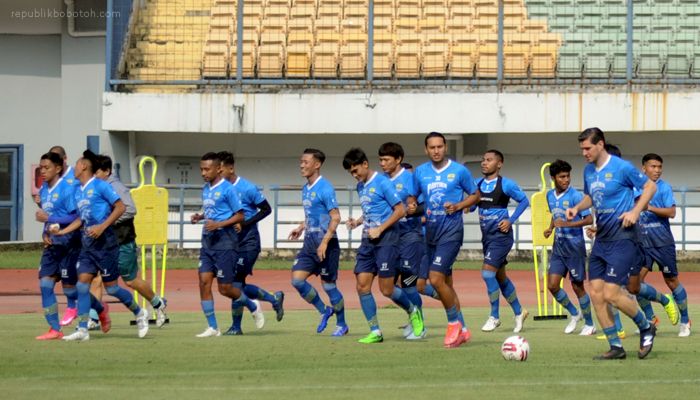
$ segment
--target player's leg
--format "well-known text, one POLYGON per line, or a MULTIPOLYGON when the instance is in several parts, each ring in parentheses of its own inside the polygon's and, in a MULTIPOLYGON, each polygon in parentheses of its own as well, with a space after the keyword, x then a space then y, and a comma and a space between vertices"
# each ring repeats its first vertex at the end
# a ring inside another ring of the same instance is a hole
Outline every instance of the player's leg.
POLYGON ((399 243, 400 264, 396 272, 400 279, 400 286, 409 298, 413 304, 421 310, 422 308, 422 301, 421 296, 416 286, 420 270, 420 266, 425 248, 423 242, 415 242, 411 243, 399 243))
POLYGON ((604 360, 613 359, 625 359, 626 355, 613 318, 612 311, 605 299, 604 294, 604 288, 605 284, 604 277, 606 273, 607 265, 604 258, 606 247, 604 243, 595 241, 589 260, 589 277, 590 297, 600 326, 610 347, 609 351, 595 358, 604 360))
MULTIPOLYGON (((281 303, 284 296, 283 292, 277 292, 273 294, 262 288, 247 281, 243 287, 244 292, 249 299, 262 301, 270 303, 275 311, 279 314, 278 310, 282 310, 282 305, 281 303)), ((260 252, 259 248, 254 250, 242 251, 239 255, 239 263, 238 268, 243 267, 247 275, 251 275, 255 264, 260 252)), ((282 319, 278 314, 278 321, 282 319)), ((283 310, 281 314, 283 316, 283 310)))
POLYGON ((412 327, 412 332, 414 336, 418 337, 424 334, 424 327, 420 310, 411 300, 404 290, 393 283, 393 279, 400 264, 399 248, 396 246, 382 246, 375 248, 375 262, 377 266, 380 290, 384 296, 390 299, 407 313, 412 327))
POLYGON ((420 294, 440 301, 439 295, 429 281, 429 270, 432 259, 432 255, 434 252, 435 246, 431 246, 423 243, 423 255, 420 261, 418 277, 416 284, 417 289, 420 294), (432 254, 430 257, 428 253, 432 254))
POLYGON ((307 253, 303 248, 298 254, 294 262, 292 269, 292 275, 291 284, 305 301, 314 306, 320 315, 320 322, 317 328, 317 333, 322 332, 326 328, 328 320, 333 314, 333 308, 326 306, 315 288, 306 281, 311 274, 319 274, 320 270, 320 264, 315 256, 307 253))
POLYGON ((75 286, 77 282, 77 271, 76 266, 80 252, 80 243, 78 240, 77 244, 69 245, 69 246, 61 261, 61 279, 63 292, 67 300, 67 306, 63 316, 59 322, 60 326, 66 326, 71 324, 77 317, 77 290, 75 286))
MULTIPOLYGON (((584 321, 584 325, 579 335, 586 336, 595 335, 596 329, 592 319, 592 310, 590 297, 586 291, 584 285, 585 275, 583 275, 583 280, 572 280, 571 283, 572 289, 578 298, 580 309, 580 313, 582 314, 584 321)), ((585 264, 584 266, 584 272, 585 270, 585 264)))
MULTIPOLYGON (((359 340, 360 343, 370 344, 373 343, 378 343, 383 341, 383 336, 379 324, 377 314, 377 308, 376 303, 371 291, 372 283, 374 279, 374 272, 358 272, 357 265, 355 270, 356 282, 356 290, 359 298, 362 311, 370 330, 369 334, 365 337, 359 340)), ((361 261, 358 258, 358 263, 361 261)))
POLYGON ((680 315, 680 322, 679 337, 685 337, 690 336, 691 332, 691 321, 688 313, 687 294, 685 289, 679 279, 675 249, 675 246, 671 245, 659 249, 659 253, 662 255, 663 259, 664 268, 662 268, 662 272, 666 286, 670 289, 680 315))
POLYGON ((562 278, 568 274, 569 270, 570 261, 556 254, 553 254, 550 260, 549 270, 547 279, 548 285, 547 289, 561 306, 567 309, 570 315, 570 319, 569 322, 565 328, 564 333, 569 334, 575 330, 578 322, 582 319, 581 313, 575 307, 562 287, 562 278))
POLYGON ((650 300, 640 293, 641 291, 641 287, 651 267, 644 265, 641 269, 638 278, 639 284, 637 285, 633 278, 630 280, 632 284, 632 289, 628 288, 631 294, 635 294, 637 301, 640 307, 649 321, 658 321, 652 306, 650 300), (636 289, 636 294, 633 290, 636 289), (638 286, 637 288, 634 287, 638 286))
POLYGON ((214 278, 217 272, 213 255, 213 251, 203 248, 200 249, 198 272, 200 299, 201 307, 207 323, 207 328, 201 333, 196 335, 196 337, 204 338, 207 337, 220 336, 221 332, 219 330, 214 307, 214 302, 212 290, 212 286, 214 278))
MULTIPOLYGON (((651 285, 645 282, 641 284, 640 291, 640 296, 650 301, 658 302, 662 304, 667 315, 672 324, 675 325, 679 323, 679 312, 672 294, 664 294, 658 291, 651 285)), ((646 250, 649 254, 651 259, 658 265, 665 278, 673 276, 677 276, 677 272, 675 254, 675 246, 667 246, 658 248, 647 248, 646 250)))
POLYGON ((256 329, 263 329, 265 320, 259 300, 249 298, 245 289, 247 285, 246 279, 252 272, 252 267, 258 254, 253 255, 249 255, 244 252, 238 253, 234 261, 234 268, 232 285, 245 295, 246 299, 242 301, 238 298, 231 300, 231 304, 232 324, 225 334, 230 335, 238 335, 242 334, 242 327, 241 325, 244 307, 250 311, 255 323, 256 329))
POLYGON ((461 247, 461 241, 451 241, 453 242, 439 243, 437 246, 429 248, 430 271, 429 276, 430 282, 438 293, 446 313, 448 324, 445 336, 443 343, 445 348, 455 348, 466 342, 470 339, 471 335, 470 331, 465 328, 464 320, 460 310, 458 297, 452 285, 452 267, 461 247))
POLYGON ((342 294, 337 287, 336 283, 338 275, 340 249, 337 243, 328 247, 325 258, 321 263, 320 277, 323 283, 323 288, 327 295, 331 304, 333 311, 336 317, 336 327, 330 336, 339 337, 346 335, 349 331, 345 318, 344 299, 342 294))
POLYGON ((59 267, 61 260, 58 253, 54 248, 58 246, 51 246, 44 249, 41 258, 39 272, 39 285, 41 297, 41 303, 45 318, 49 326, 49 331, 35 338, 38 340, 46 340, 61 339, 63 335, 59 324, 57 299, 54 290, 55 285, 58 280, 59 267))

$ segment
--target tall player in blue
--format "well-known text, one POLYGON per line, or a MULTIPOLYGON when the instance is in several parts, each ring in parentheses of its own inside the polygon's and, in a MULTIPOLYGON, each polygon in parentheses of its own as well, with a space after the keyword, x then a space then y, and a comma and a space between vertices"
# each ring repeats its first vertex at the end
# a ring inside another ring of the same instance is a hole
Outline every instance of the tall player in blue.
POLYGON ((216 337, 221 335, 215 315, 212 287, 213 281, 216 275, 218 290, 220 294, 237 302, 236 307, 246 306, 250 301, 240 288, 234 285, 234 280, 238 258, 238 238, 233 225, 244 221, 244 214, 238 195, 230 182, 223 178, 221 173, 222 165, 218 155, 209 151, 200 158, 200 171, 205 184, 202 192, 203 214, 194 214, 191 218, 191 223, 197 223, 204 220, 199 259, 199 282, 201 306, 208 325, 204 331, 195 336, 201 338, 216 337))
POLYGON ((463 241, 464 230, 462 218, 463 210, 469 210, 478 200, 478 194, 471 174, 467 168, 447 157, 447 145, 445 137, 440 132, 430 132, 424 140, 426 154, 430 161, 418 166, 414 175, 414 196, 409 201, 408 211, 411 215, 417 208, 416 200, 421 194, 425 199, 427 267, 429 271, 429 281, 437 292, 447 315, 448 324, 444 342, 445 348, 455 348, 471 339, 471 333, 464 322, 457 294, 453 286, 452 266, 458 254, 463 241))
POLYGON ((584 197, 582 201, 566 211, 567 219, 571 221, 582 211, 591 207, 595 208, 597 226, 596 237, 589 259, 589 276, 592 300, 597 317, 610 345, 610 350, 595 358, 600 360, 625 359, 626 355, 616 329, 611 311, 608 305, 612 305, 633 319, 640 330, 640 348, 637 357, 644 358, 651 352, 656 331, 655 326, 650 324, 635 302, 623 289, 628 282, 629 276, 638 265, 637 221, 656 191, 656 184, 634 168, 632 164, 620 158, 612 156, 605 150, 605 135, 599 128, 588 128, 581 133, 578 138, 580 148, 585 159, 588 163, 584 170, 584 197), (634 188, 642 191, 638 201, 634 202, 634 188))
POLYGON ((131 293, 118 285, 119 271, 118 263, 119 253, 119 246, 116 234, 112 226, 125 211, 125 207, 119 196, 108 183, 99 179, 94 176, 99 161, 98 156, 87 149, 75 165, 75 175, 82 185, 75 190, 75 199, 81 218, 72 223, 66 230, 82 225, 82 245, 77 267, 78 279, 77 285, 79 326, 76 332, 62 339, 70 341, 84 341, 90 338, 87 327, 91 307, 98 312, 103 331, 108 331, 110 324, 107 315, 107 306, 91 300, 90 284, 99 271, 107 293, 116 298, 130 310, 136 317, 138 336, 142 338, 148 333, 148 310, 138 306, 131 293))
POLYGON ((512 248, 514 241, 512 226, 529 205, 528 198, 513 180, 500 176, 500 171, 503 165, 504 157, 500 151, 491 149, 485 152, 482 157, 481 170, 483 177, 477 185, 480 195, 478 206, 484 258, 482 269, 482 277, 486 284, 491 306, 491 313, 486 322, 482 327, 482 331, 493 331, 500 325, 499 310, 499 291, 510 304, 515 316, 513 332, 518 333, 522 330, 524 320, 528 317, 528 312, 521 306, 516 293, 515 287, 506 274, 507 256, 512 248), (507 207, 511 199, 519 203, 511 216, 507 207))
POLYGON ((585 290, 584 283, 586 276, 586 251, 582 227, 593 223, 593 218, 588 210, 583 210, 573 221, 566 221, 566 209, 573 205, 578 204, 583 198, 583 194, 570 186, 571 180, 571 166, 568 162, 558 159, 551 163, 549 167, 550 176, 554 182, 555 188, 547 192, 547 203, 552 216, 550 225, 544 232, 544 237, 548 238, 556 228, 548 276, 548 289, 557 302, 567 309, 572 316, 563 333, 570 334, 575 330, 579 321, 585 318, 585 324, 580 334, 585 336, 595 334, 596 330, 592 320, 590 298, 585 290), (568 273, 572 288, 578 298, 581 310, 579 311, 571 302, 565 291, 561 287, 561 281, 568 273))
POLYGON ((297 255, 292 268, 292 284, 303 299, 314 306, 320 314, 320 321, 317 327, 317 333, 323 332, 326 328, 330 317, 335 313, 337 320, 337 325, 331 336, 338 337, 346 335, 349 329, 345 319, 343 296, 336 286, 339 265, 340 249, 336 231, 341 219, 333 185, 319 173, 326 157, 319 149, 306 148, 300 158, 300 173, 307 181, 302 190, 302 203, 305 215, 305 221, 290 232, 289 240, 297 240, 305 230, 303 246, 297 255), (320 276, 323 286, 332 306, 326 306, 315 289, 307 280, 311 274, 320 276))
POLYGON ((362 209, 362 217, 357 219, 348 218, 347 225, 350 230, 363 225, 362 241, 356 255, 355 273, 357 284, 357 290, 363 313, 369 325, 370 333, 358 342, 367 344, 383 342, 383 337, 378 321, 376 304, 371 289, 374 277, 378 276, 380 292, 409 314, 414 336, 420 337, 424 330, 421 313, 418 307, 414 305, 402 289, 394 285, 394 280, 400 260, 399 251, 400 232, 398 222, 407 214, 404 205, 392 182, 385 176, 370 169, 368 159, 364 151, 358 148, 352 148, 344 155, 343 166, 358 182, 357 189, 362 209))
POLYGON ((638 299, 649 320, 654 318, 653 310, 648 300, 660 302, 674 325, 678 323, 678 311, 680 311, 680 327, 678 336, 683 337, 691 336, 691 325, 687 308, 687 294, 678 277, 678 272, 676 260, 675 243, 670 227, 669 219, 675 217, 676 211, 676 205, 671 185, 660 178, 663 172, 663 158, 659 155, 652 152, 643 156, 642 161, 642 170, 648 178, 656 183, 657 191, 650 202, 647 210, 643 211, 640 218, 641 238, 642 249, 644 253, 644 261, 639 277, 641 282, 638 299), (672 292, 672 298, 668 295, 663 295, 648 283, 644 283, 645 277, 652 269, 655 262, 662 272, 665 283, 672 292), (677 312, 674 302, 679 306, 677 312))
MULTIPOLYGON (((261 243, 257 223, 271 214, 271 207, 256 185, 244 178, 236 174, 235 165, 235 159, 232 153, 227 151, 221 151, 218 155, 222 163, 222 174, 225 179, 231 182, 239 198, 244 211, 245 221, 234 225, 238 238, 239 249, 234 286, 241 288, 246 295, 252 302, 255 307, 251 311, 258 329, 262 328, 264 324, 264 317, 258 299, 271 303, 276 313, 276 321, 281 321, 284 314, 283 305, 284 293, 280 291, 273 294, 257 286, 246 282, 247 275, 252 275, 253 268, 261 250, 261 243)), ((231 335, 242 334, 241 323, 243 310, 236 301, 232 301, 233 326, 224 334, 231 335)))
POLYGON ((39 192, 41 209, 37 213, 37 220, 44 223, 44 228, 42 236, 44 245, 39 272, 40 288, 44 315, 49 325, 49 331, 43 335, 37 336, 36 340, 46 340, 61 339, 63 335, 58 318, 58 309, 54 288, 57 281, 62 280, 64 294, 75 303, 77 296, 75 285, 77 281, 77 273, 75 267, 77 260, 75 249, 80 247, 80 235, 77 230, 61 236, 51 234, 50 226, 55 231, 65 228, 78 218, 74 195, 75 187, 63 179, 64 164, 62 159, 58 154, 49 152, 41 156, 40 171, 44 182, 39 192))
MULTIPOLYGON (((397 269, 397 276, 400 280, 401 287, 414 305, 422 312, 422 300, 417 288, 417 284, 420 277, 420 267, 425 251, 425 247, 422 229, 421 217, 423 211, 404 217, 398 222, 399 234, 399 249, 400 263, 397 269)), ((413 173, 406 168, 402 162, 404 158, 404 151, 400 143, 388 142, 381 145, 378 151, 380 166, 393 185, 406 208, 409 197, 415 192, 413 188, 414 182, 413 173)), ((404 327, 403 336, 410 340, 425 338, 425 328, 420 335, 414 335, 412 327, 410 323, 404 327)))

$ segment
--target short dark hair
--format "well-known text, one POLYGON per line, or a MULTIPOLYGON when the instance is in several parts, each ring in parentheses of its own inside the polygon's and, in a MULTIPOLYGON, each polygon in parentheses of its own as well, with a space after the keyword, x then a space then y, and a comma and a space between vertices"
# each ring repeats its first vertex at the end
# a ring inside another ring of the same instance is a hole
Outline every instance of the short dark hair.
POLYGON ((601 141, 606 142, 604 134, 602 130, 596 127, 591 127, 593 128, 588 128, 579 134, 578 139, 579 143, 589 139, 592 144, 596 144, 601 141))
POLYGON ((385 156, 389 156, 394 158, 403 160, 404 156, 404 151, 401 145, 397 143, 393 142, 388 142, 381 145, 378 150, 378 155, 381 157, 385 156))
POLYGON ((322 164, 324 163, 326 159, 326 155, 320 150, 313 148, 306 148, 303 152, 303 154, 310 154, 313 158, 317 160, 322 164))
POLYGON ((550 164, 549 168, 549 172, 551 177, 556 177, 559 173, 564 172, 570 173, 572 169, 571 165, 567 162, 563 160, 559 159, 556 160, 550 164))
POLYGON ((426 135, 426 136, 424 140, 424 145, 427 147, 428 140, 435 137, 438 137, 442 139, 444 144, 446 144, 446 139, 444 135, 439 132, 433 131, 426 135))
POLYGON ((404 169, 414 169, 413 165, 410 163, 406 162, 402 162, 401 165, 404 169))
POLYGON ((235 166, 235 159, 233 153, 232 153, 228 151, 222 151, 217 153, 219 160, 225 165, 235 166))
POLYGON ((503 153, 498 150, 494 149, 489 149, 483 154, 490 153, 495 154, 497 158, 498 157, 501 162, 504 162, 504 157, 503 153))
POLYGON ((56 152, 47 152, 41 156, 41 160, 48 160, 53 164, 57 166, 61 167, 61 176, 65 172, 63 167, 64 165, 64 161, 62 157, 56 152))
POLYGON ((351 148, 345 155, 342 164, 345 170, 350 170, 354 165, 359 165, 365 162, 368 162, 368 158, 363 150, 359 148, 351 148))
POLYGON ((662 165, 663 163, 663 158, 659 155, 655 153, 648 153, 644 155, 642 159, 642 164, 644 164, 649 161, 654 160, 660 162, 662 165))
POLYGON ((55 153, 59 155, 62 159, 66 157, 66 153, 65 148, 59 145, 57 145, 55 146, 51 147, 49 151, 51 153, 55 153))
POLYGON ((622 157, 621 149, 617 146, 613 144, 605 143, 604 148, 608 153, 614 156, 616 156, 620 158, 622 157))
POLYGON ((95 170, 109 171, 111 175, 113 165, 112 158, 106 155, 99 155, 97 161, 97 165, 95 166, 95 170))
POLYGON ((211 152, 207 152, 201 157, 201 161, 212 161, 216 164, 220 164, 222 162, 221 161, 217 153, 211 152))
POLYGON ((82 153, 82 159, 88 162, 90 171, 93 173, 95 172, 99 164, 99 156, 92 151, 88 149, 82 153))

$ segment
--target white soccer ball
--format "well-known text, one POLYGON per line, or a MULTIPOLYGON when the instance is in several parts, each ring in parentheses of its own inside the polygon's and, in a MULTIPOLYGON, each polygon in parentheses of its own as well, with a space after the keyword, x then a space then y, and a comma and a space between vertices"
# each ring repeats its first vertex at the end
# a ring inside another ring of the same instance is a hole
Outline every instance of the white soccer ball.
POLYGON ((529 354, 530 349, 528 341, 524 338, 516 335, 506 338, 501 347, 501 353, 504 359, 510 361, 525 361, 529 354))

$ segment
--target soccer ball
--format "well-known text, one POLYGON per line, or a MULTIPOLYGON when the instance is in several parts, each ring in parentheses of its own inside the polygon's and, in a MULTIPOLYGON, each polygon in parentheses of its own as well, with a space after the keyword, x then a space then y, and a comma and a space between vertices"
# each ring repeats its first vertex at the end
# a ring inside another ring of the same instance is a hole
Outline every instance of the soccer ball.
POLYGON ((510 361, 524 361, 527 359, 530 349, 528 341, 524 338, 520 336, 513 336, 506 338, 501 347, 501 353, 504 359, 510 361))

